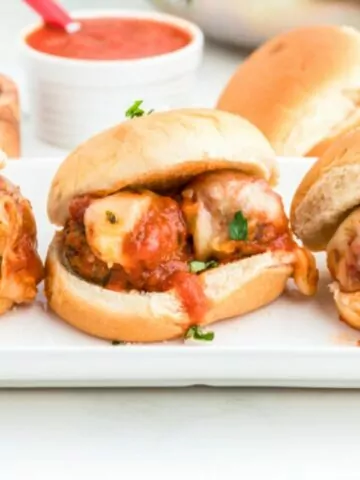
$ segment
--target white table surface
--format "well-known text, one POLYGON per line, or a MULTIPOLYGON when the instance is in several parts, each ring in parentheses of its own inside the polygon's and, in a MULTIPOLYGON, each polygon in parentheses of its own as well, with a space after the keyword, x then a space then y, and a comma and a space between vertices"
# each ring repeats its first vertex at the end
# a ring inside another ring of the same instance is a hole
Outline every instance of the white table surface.
MULTIPOLYGON (((53 480, 135 478, 178 479, 219 479, 334 480, 359 479, 358 446, 360 439, 360 391, 322 391, 189 388, 162 390, 76 390, 0 391, 0 480, 53 480)), ((211 105, 228 77, 241 59, 241 53, 213 46, 208 46, 193 103, 211 105)), ((0 70, 11 73, 21 81, 15 53, 15 45, 19 30, 34 18, 18 0, 0 0, 0 70)), ((23 154, 30 156, 64 155, 64 152, 45 145, 32 137, 30 120, 25 117, 23 127, 23 154)), ((141 0, 103 0, 101 6, 145 6, 141 0)), ((100 0, 69 0, 63 3, 72 8, 100 6, 100 0)))

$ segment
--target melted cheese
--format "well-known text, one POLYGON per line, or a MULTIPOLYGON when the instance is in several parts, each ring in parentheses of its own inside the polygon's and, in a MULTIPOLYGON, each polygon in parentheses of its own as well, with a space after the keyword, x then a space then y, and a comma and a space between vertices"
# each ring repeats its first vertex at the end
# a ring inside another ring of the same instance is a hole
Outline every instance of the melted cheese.
POLYGON ((288 224, 284 211, 281 199, 263 180, 256 180, 241 173, 223 171, 206 174, 199 177, 187 187, 183 194, 184 199, 183 208, 189 230, 193 236, 196 255, 197 259, 206 260, 214 256, 218 256, 228 248, 235 248, 234 244, 229 245, 228 227, 237 211, 241 211, 248 221, 249 229, 253 228, 258 223, 272 223, 275 227, 288 224))
POLYGON ((87 241, 91 249, 96 256, 111 267, 115 263, 122 265, 126 264, 126 257, 123 251, 123 244, 125 236, 130 233, 141 218, 147 211, 155 195, 150 192, 137 193, 129 192, 120 192, 120 193, 96 200, 87 208, 84 218, 84 222, 87 241))

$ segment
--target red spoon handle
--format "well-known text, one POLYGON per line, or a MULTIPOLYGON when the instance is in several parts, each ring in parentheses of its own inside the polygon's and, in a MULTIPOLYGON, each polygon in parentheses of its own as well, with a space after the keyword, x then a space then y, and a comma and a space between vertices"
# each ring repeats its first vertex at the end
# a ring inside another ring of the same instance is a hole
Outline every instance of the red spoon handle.
POLYGON ((56 25, 65 29, 67 25, 73 23, 73 21, 67 12, 58 4, 53 0, 23 0, 42 17, 45 23, 56 25))

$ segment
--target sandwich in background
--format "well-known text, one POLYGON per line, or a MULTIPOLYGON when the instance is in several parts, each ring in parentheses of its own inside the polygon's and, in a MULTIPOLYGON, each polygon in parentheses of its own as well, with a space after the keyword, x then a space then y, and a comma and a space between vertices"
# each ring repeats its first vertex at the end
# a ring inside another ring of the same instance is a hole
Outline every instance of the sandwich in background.
POLYGON ((241 64, 227 85, 218 101, 217 108, 238 114, 247 119, 261 130, 268 139, 278 156, 320 156, 336 138, 360 125, 360 33, 353 28, 336 26, 312 26, 293 30, 277 36, 260 47, 241 64))
POLYGON ((294 196, 291 209, 291 222, 294 233, 303 241, 305 246, 314 251, 326 250, 327 263, 332 279, 331 289, 341 319, 353 327, 360 330, 360 129, 357 129, 337 139, 308 172, 300 184, 294 196))
MULTIPOLYGON (((37 232, 35 220, 30 202, 22 196, 19 188, 1 175, 0 180, 0 314, 4 313, 15 305, 30 303, 35 299, 37 292, 37 286, 43 278, 43 266, 37 251, 37 232)), ((5 162, 6 155, 0 149, 1 169, 5 162)))

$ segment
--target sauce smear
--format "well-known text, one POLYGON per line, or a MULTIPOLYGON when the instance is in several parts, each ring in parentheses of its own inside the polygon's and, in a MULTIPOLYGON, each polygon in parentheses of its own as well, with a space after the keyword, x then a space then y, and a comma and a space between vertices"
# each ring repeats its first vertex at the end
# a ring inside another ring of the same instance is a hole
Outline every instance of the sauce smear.
POLYGON ((181 49, 191 42, 191 35, 186 31, 171 24, 145 19, 121 18, 89 18, 78 20, 82 28, 77 32, 70 34, 60 28, 46 24, 28 35, 27 42, 31 47, 41 52, 61 57, 88 60, 122 60, 137 59, 165 54, 181 49))
POLYGON ((202 285, 199 278, 195 275, 188 272, 182 272, 180 271, 175 273, 168 279, 166 284, 168 288, 174 288, 178 294, 186 311, 187 311, 192 321, 192 324, 200 323, 209 309, 209 301, 206 296, 202 285))

